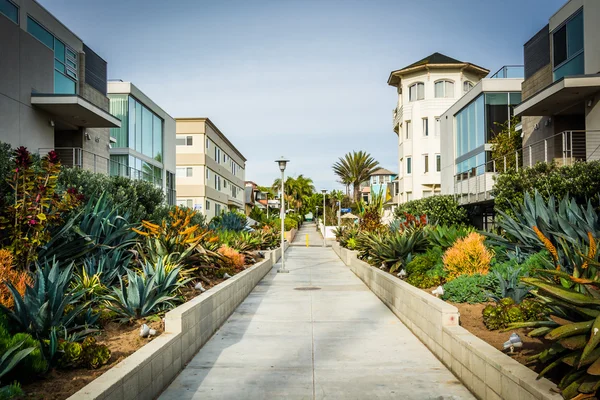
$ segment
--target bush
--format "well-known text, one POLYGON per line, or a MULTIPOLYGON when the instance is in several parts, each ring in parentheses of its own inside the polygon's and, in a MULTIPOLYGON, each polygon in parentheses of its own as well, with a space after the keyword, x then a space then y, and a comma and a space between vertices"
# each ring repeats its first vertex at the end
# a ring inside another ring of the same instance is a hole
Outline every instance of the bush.
POLYGON ((141 180, 135 180, 124 177, 103 175, 77 168, 67 168, 63 167, 60 172, 58 179, 58 187, 64 191, 70 188, 74 188, 87 199, 95 197, 102 193, 106 193, 112 203, 119 207, 122 214, 129 214, 132 221, 151 220, 153 215, 164 202, 164 194, 161 188, 157 187, 152 183, 141 180))
POLYGON ((23 342, 22 348, 34 348, 34 350, 25 357, 18 365, 18 370, 20 377, 30 377, 40 375, 46 372, 48 368, 48 363, 43 355, 40 341, 36 340, 30 335, 26 333, 19 333, 12 335, 8 331, 6 318, 4 316, 0 322, 0 354, 4 354, 9 349, 19 343, 23 342))
POLYGON ((512 298, 502 298, 497 304, 486 306, 482 312, 483 321, 487 329, 494 330, 506 328, 509 324, 514 323, 530 321, 536 321, 543 316, 544 310, 543 304, 537 301, 528 299, 523 300, 520 304, 515 304, 512 298))
POLYGON ((487 274, 493 255, 484 245, 485 237, 472 231, 467 237, 457 240, 454 246, 447 250, 443 256, 444 268, 447 274, 446 279, 450 281, 457 278, 462 275, 487 274))
POLYGON ((477 274, 472 275, 462 275, 443 285, 444 293, 441 299, 457 303, 482 303, 488 301, 488 297, 483 288, 490 285, 492 278, 485 275, 477 274))
POLYGON ((571 165, 560 166, 555 163, 539 163, 530 168, 522 168, 517 171, 511 170, 505 173, 501 173, 497 176, 493 191, 495 206, 495 210, 513 216, 514 212, 511 205, 518 205, 523 203, 526 192, 532 197, 537 190, 547 200, 552 196, 560 199, 568 195, 578 204, 584 205, 591 200, 593 208, 598 208, 600 204, 600 199, 597 195, 600 191, 600 161, 591 161, 589 162, 577 162, 571 165))
POLYGON ((407 202, 402 204, 396 209, 395 214, 397 218, 404 218, 405 213, 413 215, 426 215, 430 224, 447 225, 457 225, 466 224, 468 220, 466 210, 457 203, 453 196, 449 195, 440 195, 407 202))
POLYGON ((23 296, 27 287, 32 285, 32 281, 31 277, 27 271, 20 271, 14 267, 14 260, 11 253, 5 249, 0 249, 0 304, 8 308, 12 308, 14 305, 14 300, 5 282, 10 282, 15 288, 21 296, 23 296))
POLYGON ((219 230, 234 231, 239 232, 247 229, 247 220, 245 215, 238 212, 233 211, 229 211, 214 217, 209 224, 209 228, 212 230, 219 230))

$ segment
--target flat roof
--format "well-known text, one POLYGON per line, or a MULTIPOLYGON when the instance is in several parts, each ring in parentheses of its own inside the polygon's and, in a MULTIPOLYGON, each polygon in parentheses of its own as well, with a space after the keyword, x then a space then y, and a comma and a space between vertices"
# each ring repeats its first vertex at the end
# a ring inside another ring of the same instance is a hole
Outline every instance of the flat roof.
POLYGON ((192 121, 204 122, 212 128, 223 141, 241 158, 242 158, 245 163, 247 160, 242 154, 229 140, 216 126, 208 117, 183 117, 179 118, 175 118, 175 121, 187 121, 194 122, 192 121))
POLYGON ((41 109, 71 125, 88 128, 117 128, 121 127, 121 120, 117 118, 108 112, 103 110, 97 106, 80 96, 76 95, 51 94, 31 93, 31 104, 37 108, 41 109))

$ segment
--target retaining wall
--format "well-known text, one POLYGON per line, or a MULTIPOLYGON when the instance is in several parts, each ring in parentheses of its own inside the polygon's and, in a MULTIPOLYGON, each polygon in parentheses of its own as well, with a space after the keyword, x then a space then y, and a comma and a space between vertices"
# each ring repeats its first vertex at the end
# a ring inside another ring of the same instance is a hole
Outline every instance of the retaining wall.
MULTIPOLYGON (((360 260, 356 256, 357 252, 342 248, 337 242, 331 247, 340 258, 390 309, 462 382, 478 399, 487 400, 503 399, 508 400, 561 400, 562 396, 550 391, 557 386, 545 378, 536 381, 537 373, 509 357, 460 326, 458 309, 438 298, 360 260)), ((510 333, 506 333, 507 340, 510 333)))
POLYGON ((165 332, 116 365, 99 377, 71 396, 68 400, 148 400, 156 398, 218 329, 267 273, 281 256, 281 249, 265 253, 265 259, 258 263, 165 314, 165 332))

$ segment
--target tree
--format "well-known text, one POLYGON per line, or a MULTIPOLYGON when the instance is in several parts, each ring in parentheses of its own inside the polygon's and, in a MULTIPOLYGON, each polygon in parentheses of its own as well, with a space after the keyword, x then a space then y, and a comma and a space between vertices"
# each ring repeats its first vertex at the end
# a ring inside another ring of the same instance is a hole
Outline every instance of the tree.
MULTIPOLYGON (((285 201, 293 207, 297 212, 301 209, 306 198, 312 194, 315 190, 312 179, 299 175, 297 178, 289 177, 285 180, 284 195, 285 201)), ((274 181, 272 187, 274 191, 279 191, 281 186, 281 179, 279 178, 274 181)))
MULTIPOLYGON (((500 132, 490 140, 490 144, 492 144, 492 159, 496 161, 496 170, 501 172, 505 170, 514 169, 517 164, 516 152, 520 150, 522 146, 522 139, 520 134, 516 131, 516 127, 520 122, 520 117, 513 116, 511 119, 502 124, 496 123, 497 126, 501 128, 500 132), (506 161, 504 161, 504 157, 506 157, 506 161)), ((518 158, 522 161, 522 156, 518 158)))
POLYGON ((358 201, 360 194, 360 184, 368 179, 375 171, 379 167, 379 163, 373 159, 371 155, 363 151, 353 151, 352 153, 348 153, 333 164, 333 171, 340 179, 345 184, 350 183, 353 187, 353 197, 354 201, 358 201))

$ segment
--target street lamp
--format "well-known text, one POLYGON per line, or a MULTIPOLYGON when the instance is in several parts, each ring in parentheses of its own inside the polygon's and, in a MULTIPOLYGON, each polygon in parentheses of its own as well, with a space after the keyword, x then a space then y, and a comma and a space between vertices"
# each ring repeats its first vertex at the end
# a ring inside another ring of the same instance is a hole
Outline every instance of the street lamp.
POLYGON ((281 174, 281 185, 280 208, 281 230, 281 248, 282 252, 281 257, 281 268, 276 272, 281 273, 288 273, 289 271, 285 269, 285 249, 284 245, 285 239, 284 235, 285 233, 285 227, 284 223, 285 219, 285 213, 284 190, 284 173, 286 165, 289 161, 282 156, 281 159, 274 161, 278 163, 281 174))
POLYGON ((326 247, 326 208, 325 203, 327 190, 326 189, 322 189, 321 191, 323 195, 323 239, 324 239, 323 243, 323 247, 326 247))

